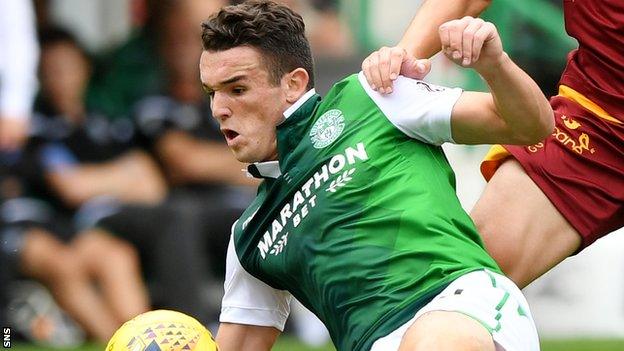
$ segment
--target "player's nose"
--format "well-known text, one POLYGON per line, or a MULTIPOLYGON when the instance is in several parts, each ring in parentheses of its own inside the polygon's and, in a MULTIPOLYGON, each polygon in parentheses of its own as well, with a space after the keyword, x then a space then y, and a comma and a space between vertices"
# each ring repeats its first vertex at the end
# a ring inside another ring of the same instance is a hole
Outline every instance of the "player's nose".
POLYGON ((211 107, 213 114, 214 118, 215 118, 220 122, 228 118, 233 114, 227 103, 227 98, 223 96, 223 94, 216 92, 211 99, 211 107))

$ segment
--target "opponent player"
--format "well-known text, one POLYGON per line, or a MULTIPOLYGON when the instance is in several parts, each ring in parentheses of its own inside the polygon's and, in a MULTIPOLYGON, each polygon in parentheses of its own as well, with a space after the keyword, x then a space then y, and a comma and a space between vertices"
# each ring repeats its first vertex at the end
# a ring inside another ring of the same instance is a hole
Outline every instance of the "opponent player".
MULTIPOLYGON (((527 305, 520 291, 503 276, 481 245, 476 230, 455 195, 453 174, 440 148, 432 145, 448 141, 467 143, 501 141, 532 143, 552 132, 552 110, 536 84, 503 53, 498 33, 492 24, 474 21, 485 41, 473 43, 481 57, 469 65, 482 74, 491 86, 492 94, 469 92, 435 86, 403 77, 397 81, 396 93, 387 98, 373 91, 361 74, 348 77, 334 86, 322 102, 314 90, 312 60, 301 17, 285 7, 268 1, 254 1, 224 8, 203 24, 203 51, 200 62, 201 80, 211 99, 212 110, 233 153, 240 162, 255 162, 248 171, 263 180, 257 197, 234 226, 229 249, 220 329, 217 338, 221 350, 269 350, 286 321, 291 293, 324 321, 338 350, 539 350, 539 343, 527 305)), ((451 33, 464 33, 464 29, 449 24, 451 33)))
MULTIPOLYGON (((624 2, 619 0, 563 1, 567 32, 579 42, 579 48, 569 53, 567 66, 560 79, 559 94, 550 100, 556 123, 554 133, 539 143, 526 147, 507 145, 494 147, 481 166, 482 171, 489 183, 471 215, 484 239, 486 247, 507 275, 522 288, 567 257, 583 249, 601 237, 624 226, 624 2)), ((437 26, 444 21, 481 11, 489 1, 449 0, 444 3, 429 1, 424 3, 398 47, 382 49, 368 57, 362 65, 368 80, 381 92, 390 92, 392 81, 400 71, 413 77, 423 77, 422 72, 413 72, 414 57, 428 57, 439 49, 437 26)), ((443 34, 442 50, 469 64, 479 55, 460 36, 443 34)), ((469 23, 475 23, 465 18, 452 23, 474 32, 469 23)))

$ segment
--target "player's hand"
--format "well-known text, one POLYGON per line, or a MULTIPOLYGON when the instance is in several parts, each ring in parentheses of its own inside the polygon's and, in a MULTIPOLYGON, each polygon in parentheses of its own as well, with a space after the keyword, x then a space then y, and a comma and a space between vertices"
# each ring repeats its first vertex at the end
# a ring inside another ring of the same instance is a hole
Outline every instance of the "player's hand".
POLYGON ((489 68, 497 64, 504 55, 501 40, 496 28, 492 23, 486 22, 479 18, 465 17, 464 18, 447 22, 443 24, 439 27, 439 33, 442 46, 442 52, 450 59, 457 64, 464 67, 471 67, 478 71, 489 68))
POLYGON ((422 79, 430 72, 431 68, 430 60, 426 59, 417 59, 407 53, 405 49, 398 47, 383 47, 369 55, 362 63, 362 69, 365 76, 372 89, 384 94, 388 94, 392 92, 393 81, 400 75, 415 79, 422 79))
POLYGON ((27 137, 28 132, 29 120, 28 118, 23 118, 8 116, 0 116, 0 151, 9 152, 18 150, 22 147, 27 137))

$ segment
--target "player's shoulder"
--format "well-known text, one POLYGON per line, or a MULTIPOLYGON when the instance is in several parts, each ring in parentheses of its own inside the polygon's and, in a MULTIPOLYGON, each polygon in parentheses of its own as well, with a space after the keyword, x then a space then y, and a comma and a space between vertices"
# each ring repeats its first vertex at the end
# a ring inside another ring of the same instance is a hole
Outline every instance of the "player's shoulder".
POLYGON ((339 80, 334 84, 330 90, 331 91, 337 90, 340 91, 346 89, 351 89, 359 86, 358 78, 358 74, 354 73, 346 76, 339 80))
POLYGON ((365 92, 368 95, 375 98, 386 97, 409 94, 411 95, 419 93, 434 93, 446 91, 454 88, 450 88, 403 76, 399 76, 394 82, 394 91, 399 93, 388 94, 388 95, 381 94, 372 89, 372 88, 366 79, 363 72, 362 71, 349 75, 343 78, 333 85, 328 94, 340 92, 352 91, 356 93, 361 93, 365 92))
POLYGON ((359 83, 357 74, 350 74, 334 83, 322 99, 322 105, 327 106, 331 106, 336 103, 342 101, 350 101, 364 97, 366 97, 366 93, 364 92, 360 83, 359 83))
MULTIPOLYGON (((426 81, 403 76, 398 76, 397 78, 393 83, 393 91, 401 93, 408 92, 414 93, 417 92, 433 93, 442 92, 453 89, 453 88, 437 85, 426 81)), ((357 75, 358 82, 369 92, 374 92, 367 80, 363 72, 359 72, 357 75)), ((387 96, 391 96, 394 94, 389 94, 387 96)))
POLYGON ((382 94, 372 89, 362 71, 357 75, 358 83, 372 100, 379 106, 393 106, 401 109, 407 106, 417 106, 426 107, 429 103, 437 101, 440 102, 449 96, 458 96, 463 89, 447 87, 430 83, 425 81, 411 78, 403 76, 399 76, 393 83, 393 92, 390 94, 382 94))

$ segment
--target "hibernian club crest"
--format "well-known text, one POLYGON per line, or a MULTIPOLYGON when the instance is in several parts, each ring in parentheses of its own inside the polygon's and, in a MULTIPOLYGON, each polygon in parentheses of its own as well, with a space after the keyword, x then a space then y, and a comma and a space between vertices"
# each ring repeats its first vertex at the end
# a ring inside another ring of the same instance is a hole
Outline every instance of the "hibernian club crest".
POLYGON ((337 109, 333 109, 324 113, 314 124, 309 134, 314 147, 318 149, 324 148, 329 145, 338 138, 344 129, 345 123, 343 113, 337 109))

